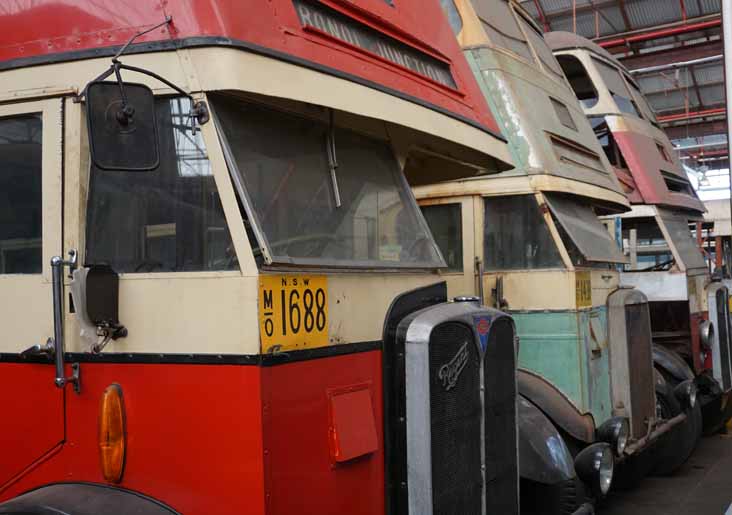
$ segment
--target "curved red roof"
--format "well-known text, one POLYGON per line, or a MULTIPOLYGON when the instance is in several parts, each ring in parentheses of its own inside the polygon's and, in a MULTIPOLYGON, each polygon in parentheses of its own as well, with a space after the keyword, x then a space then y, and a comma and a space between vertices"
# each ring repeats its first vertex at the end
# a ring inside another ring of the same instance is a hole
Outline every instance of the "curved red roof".
POLYGON ((134 34, 172 17, 172 23, 140 38, 130 52, 181 47, 220 45, 234 46, 288 60, 381 88, 453 115, 497 134, 499 129, 473 77, 437 0, 50 0, 16 0, 0 4, 0 70, 49 62, 110 55, 134 34))

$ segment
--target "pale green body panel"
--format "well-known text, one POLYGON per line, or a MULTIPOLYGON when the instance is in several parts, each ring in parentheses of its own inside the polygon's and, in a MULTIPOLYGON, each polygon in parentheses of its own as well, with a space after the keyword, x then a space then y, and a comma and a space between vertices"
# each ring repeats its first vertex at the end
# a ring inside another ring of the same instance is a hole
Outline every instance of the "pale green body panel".
POLYGON ((551 79, 524 62, 487 47, 465 49, 464 54, 494 115, 509 143, 509 147, 516 167, 512 170, 491 176, 495 178, 516 175, 547 174, 603 188, 618 194, 622 192, 602 149, 573 92, 565 82, 551 79), (560 158, 549 134, 551 134, 580 145, 597 156, 597 161, 592 167, 584 166, 573 160, 560 158), (566 106, 577 129, 573 130, 561 123, 552 105, 552 97, 566 106))
POLYGON ((519 366, 540 375, 562 391, 582 413, 590 413, 598 426, 612 416, 611 390, 606 330, 607 326, 607 308, 603 306, 582 310, 554 311, 510 312, 515 321, 520 341, 519 366))

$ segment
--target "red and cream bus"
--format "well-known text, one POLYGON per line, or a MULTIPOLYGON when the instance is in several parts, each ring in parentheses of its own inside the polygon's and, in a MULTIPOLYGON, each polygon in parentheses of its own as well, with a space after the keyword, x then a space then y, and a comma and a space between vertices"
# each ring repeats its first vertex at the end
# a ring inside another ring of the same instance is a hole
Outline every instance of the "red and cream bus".
POLYGON ((515 340, 512 319, 469 298, 450 302, 436 271, 445 264, 407 185, 497 172, 509 167, 510 155, 436 0, 250 0, 84 1, 20 0, 0 5, 0 318, 1 425, 0 430, 0 514, 61 512, 75 514, 443 514, 518 513, 515 340))
POLYGON ((705 209, 695 192, 668 138, 658 124, 655 115, 627 70, 610 53, 586 39, 570 33, 556 32, 547 35, 547 39, 578 97, 633 207, 632 211, 618 217, 624 248, 630 261, 621 275, 621 283, 642 290, 649 297, 656 364, 673 383, 695 377, 699 390, 705 430, 717 430, 732 414, 732 405, 726 401, 732 391, 732 371, 728 292, 722 281, 713 281, 703 255, 691 234, 688 222, 701 220, 705 209))

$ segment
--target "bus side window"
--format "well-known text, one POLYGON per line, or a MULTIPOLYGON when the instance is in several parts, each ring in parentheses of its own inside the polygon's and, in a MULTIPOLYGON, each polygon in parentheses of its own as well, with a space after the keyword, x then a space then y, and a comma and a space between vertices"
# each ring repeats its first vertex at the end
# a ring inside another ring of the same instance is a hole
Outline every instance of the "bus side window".
POLYGON ((0 274, 40 274, 42 270, 42 122, 40 114, 31 114, 0 119, 0 274))
POLYGON ((462 272, 464 268, 463 261, 462 216, 462 205, 458 203, 421 206, 422 212, 447 264, 449 272, 462 272))
POLYGON ((571 55, 558 55, 557 59, 573 90, 584 108, 592 108, 598 103, 599 99, 598 93, 582 62, 577 58, 571 55))
POLYGON ((484 244, 485 268, 489 271, 554 268, 560 268, 564 266, 558 249, 536 201, 534 195, 513 195, 498 197, 485 197, 484 202, 485 213, 484 244))

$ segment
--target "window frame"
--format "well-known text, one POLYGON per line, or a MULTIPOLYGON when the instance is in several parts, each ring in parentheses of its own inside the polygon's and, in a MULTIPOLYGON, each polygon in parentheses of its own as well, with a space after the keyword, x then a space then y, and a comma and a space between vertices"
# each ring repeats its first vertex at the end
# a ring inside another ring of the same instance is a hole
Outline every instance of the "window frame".
POLYGON ((42 100, 0 105, 0 118, 10 118, 37 114, 41 115, 42 133, 41 182, 42 186, 41 201, 41 218, 42 269, 40 274, 0 274, 0 281, 21 277, 40 277, 43 283, 51 283, 51 272, 50 261, 53 256, 63 254, 62 232, 63 228, 63 196, 62 173, 63 136, 62 121, 63 101, 60 97, 42 100))
MULTIPOLYGON (((549 208, 546 204, 545 196, 540 192, 513 191, 509 193, 493 194, 484 194, 479 197, 480 203, 480 208, 484 213, 486 200, 493 198, 500 198, 508 196, 522 196, 528 198, 532 197, 537 206, 538 211, 546 225, 552 240, 559 254, 561 266, 555 267, 529 268, 501 269, 489 269, 486 263, 485 246, 485 240, 481 237, 479 242, 479 251, 483 261, 486 274, 494 274, 524 272, 549 271, 549 272, 570 271, 574 271, 575 267, 567 250, 556 226, 549 208)), ((483 215, 480 231, 482 235, 485 230, 484 225, 490 222, 483 215)))
MULTIPOLYGON (((224 270, 199 270, 123 272, 119 274, 120 280, 134 280, 156 278, 183 279, 222 277, 238 277, 256 275, 257 269, 248 242, 243 222, 239 213, 236 199, 223 158, 213 124, 210 122, 196 128, 201 134, 210 165, 211 173, 219 198, 228 230, 233 250, 238 261, 238 269, 224 270)), ((88 136, 84 128, 82 138, 83 145, 82 152, 86 153, 82 160, 85 164, 82 175, 85 186, 78 219, 84 223, 79 224, 79 263, 86 263, 88 242, 87 240, 89 219, 88 215, 89 203, 91 198, 93 166, 90 159, 88 136)), ((180 96, 174 93, 166 92, 154 95, 155 101, 167 98, 174 98, 180 96)), ((193 102, 202 101, 210 105, 205 93, 192 94, 193 102)), ((86 119, 86 107, 79 111, 81 118, 86 119)), ((69 228, 67 223, 67 229, 73 232, 75 228, 69 228)), ((146 173, 144 172, 125 172, 129 173, 146 173)), ((184 181, 187 176, 181 176, 184 181)))
POLYGON ((462 276, 467 274, 471 274, 474 269, 474 249, 477 241, 475 217, 473 210, 473 196, 453 196, 449 197, 419 199, 418 203, 420 210, 426 207, 445 205, 456 205, 460 206, 461 235, 460 239, 462 247, 462 255, 463 259, 462 270, 450 270, 446 267, 440 270, 440 275, 445 276, 462 276))
POLYGON ((506 3, 510 14, 513 18, 517 29, 523 36, 523 42, 527 48, 531 57, 529 58, 511 49, 499 44, 492 38, 490 34, 483 26, 484 24, 489 26, 493 30, 499 33, 503 37, 516 40, 518 39, 507 34, 503 31, 497 28, 492 24, 485 20, 476 12, 476 17, 479 22, 487 40, 494 51, 502 52, 509 56, 522 62, 530 66, 542 66, 537 64, 537 56, 521 26, 518 21, 512 4, 507 0, 498 0, 506 3))
MULTIPOLYGON (((399 160, 391 141, 369 134, 347 125, 337 124, 337 127, 362 134, 372 139, 380 139, 387 144, 394 159, 396 186, 403 188, 405 195, 405 206, 410 206, 415 214, 418 224, 429 238, 438 258, 439 263, 411 263, 403 264, 399 261, 377 263, 373 261, 347 260, 340 261, 320 258, 292 258, 288 256, 278 256, 273 254, 267 237, 254 207, 254 203, 242 179, 242 175, 220 121, 213 103, 207 99, 211 115, 211 121, 221 149, 229 178, 248 219, 262 254, 263 262, 261 266, 253 265, 260 270, 307 269, 328 271, 335 270, 378 271, 432 271, 446 268, 446 264, 441 252, 431 233, 404 173, 403 167, 399 160)), ((243 102, 263 106, 264 108, 282 112, 288 115, 319 122, 324 120, 299 111, 286 109, 276 105, 245 97, 234 97, 243 102)), ((249 252, 254 262, 253 249, 246 239, 249 252)), ((238 213, 239 223, 243 224, 242 215, 238 213)))

